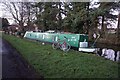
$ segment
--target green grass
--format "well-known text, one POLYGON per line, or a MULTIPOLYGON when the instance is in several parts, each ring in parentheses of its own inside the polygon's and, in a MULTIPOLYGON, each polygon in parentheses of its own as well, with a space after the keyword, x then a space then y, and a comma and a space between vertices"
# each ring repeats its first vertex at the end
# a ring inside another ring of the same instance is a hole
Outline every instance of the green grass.
POLYGON ((60 50, 53 50, 51 45, 45 44, 46 45, 41 45, 41 43, 35 42, 30 41, 25 39, 21 39, 13 36, 3 35, 3 38, 10 42, 23 56, 39 73, 40 71, 40 74, 44 75, 45 78, 117 78, 118 76, 118 64, 119 63, 108 60, 105 60, 104 58, 97 56, 93 54, 89 54, 76 51, 72 50, 66 53, 60 50))

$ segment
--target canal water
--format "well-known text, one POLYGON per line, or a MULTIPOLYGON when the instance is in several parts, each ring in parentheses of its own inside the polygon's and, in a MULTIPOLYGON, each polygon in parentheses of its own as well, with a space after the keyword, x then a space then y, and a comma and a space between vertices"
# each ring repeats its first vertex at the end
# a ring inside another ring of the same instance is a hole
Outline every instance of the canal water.
POLYGON ((96 47, 104 48, 113 49, 115 51, 120 51, 120 44, 119 46, 117 45, 105 44, 96 43, 96 47))
MULTIPOLYGON (((113 49, 115 51, 120 51, 120 45, 115 45, 109 44, 99 43, 95 43, 94 47, 100 48, 104 49, 102 48, 113 49)), ((91 47, 93 43, 94 42, 89 42, 89 47, 91 47)))
MULTIPOLYGON (((107 54, 106 56, 108 57, 108 56, 111 56, 111 58, 113 61, 120 61, 120 56, 119 55, 120 55, 120 53, 117 54, 117 52, 120 52, 120 45, 112 45, 113 44, 95 43, 94 47, 96 47, 96 48, 101 48, 102 51, 103 49, 107 48, 109 50, 106 53, 104 53, 100 51, 100 52, 97 53, 101 56, 101 54, 107 54), (113 52, 113 51, 115 51, 113 52), (108 54, 108 53, 110 53, 108 54), (115 52, 115 53, 114 53, 115 52), (114 59, 113 58, 114 58, 114 59)), ((93 42, 89 42, 89 47, 93 46, 93 42)), ((104 56, 105 57, 105 56, 104 56)), ((110 58, 109 59, 110 59, 110 58)))

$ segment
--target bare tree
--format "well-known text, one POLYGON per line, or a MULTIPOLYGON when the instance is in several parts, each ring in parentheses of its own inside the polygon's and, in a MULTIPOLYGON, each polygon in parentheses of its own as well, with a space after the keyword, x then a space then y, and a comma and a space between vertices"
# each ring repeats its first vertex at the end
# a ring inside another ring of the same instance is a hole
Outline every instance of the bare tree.
POLYGON ((6 6, 6 10, 10 12, 10 13, 13 17, 16 22, 21 26, 22 29, 24 25, 24 21, 25 21, 23 17, 24 17, 23 10, 23 3, 21 2, 4 2, 5 6, 6 6))
POLYGON ((22 30, 24 30, 24 26, 25 22, 28 26, 30 26, 33 18, 32 15, 33 17, 35 13, 32 12, 32 8, 33 9, 30 2, 3 2, 6 7, 6 10, 10 12, 10 13, 13 17, 16 23, 18 23, 21 27, 22 30))
POLYGON ((35 5, 35 1, 34 3, 32 2, 25 2, 24 4, 26 12, 27 17, 26 15, 27 19, 26 22, 28 27, 31 27, 32 24, 35 19, 36 13, 36 8, 32 6, 35 5))

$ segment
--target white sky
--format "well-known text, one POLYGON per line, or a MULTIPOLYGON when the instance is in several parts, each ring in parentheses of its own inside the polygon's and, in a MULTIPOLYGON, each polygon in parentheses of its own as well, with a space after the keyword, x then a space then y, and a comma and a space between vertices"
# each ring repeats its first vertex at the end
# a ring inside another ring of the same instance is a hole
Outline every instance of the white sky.
POLYGON ((10 11, 6 11, 4 6, 3 3, 0 3, 0 17, 5 18, 7 18, 10 24, 14 23, 14 22, 12 15, 8 12, 10 11))

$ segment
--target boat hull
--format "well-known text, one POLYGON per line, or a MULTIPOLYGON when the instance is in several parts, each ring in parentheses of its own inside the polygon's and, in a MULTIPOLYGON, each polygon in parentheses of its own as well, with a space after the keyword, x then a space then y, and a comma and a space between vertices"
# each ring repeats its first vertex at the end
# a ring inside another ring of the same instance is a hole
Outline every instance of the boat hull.
POLYGON ((79 48, 79 51, 84 52, 92 52, 90 53, 96 52, 94 51, 98 49, 96 48, 79 48))

